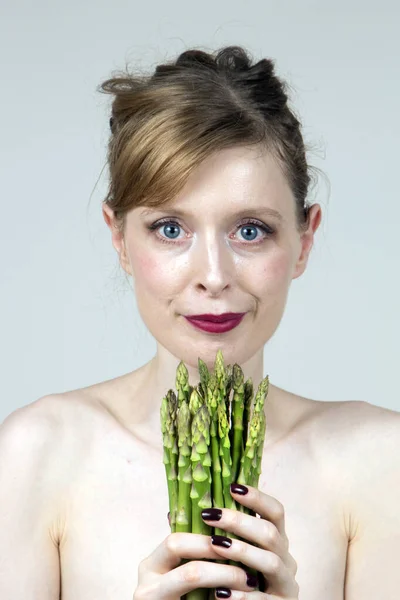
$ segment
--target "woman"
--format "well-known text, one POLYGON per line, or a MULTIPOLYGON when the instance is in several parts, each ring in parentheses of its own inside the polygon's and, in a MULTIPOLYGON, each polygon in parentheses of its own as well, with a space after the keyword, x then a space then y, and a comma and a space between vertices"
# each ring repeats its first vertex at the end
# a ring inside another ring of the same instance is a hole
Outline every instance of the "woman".
POLYGON ((232 487, 233 498, 261 515, 261 519, 225 509, 205 515, 219 519, 217 526, 246 540, 231 542, 188 533, 171 534, 166 515, 168 504, 159 413, 161 399, 175 384, 176 367, 181 360, 187 365, 191 386, 199 383, 198 357, 212 369, 218 348, 222 350, 226 364, 240 363, 245 376, 258 385, 263 377, 263 348, 277 330, 283 314, 291 282, 303 274, 321 218, 321 206, 306 204, 310 178, 299 121, 288 106, 286 86, 275 74, 272 61, 266 58, 254 64, 244 49, 229 46, 212 55, 198 50, 183 52, 174 63, 159 66, 151 77, 123 74, 103 82, 101 91, 114 94, 109 150, 110 188, 102 210, 122 267, 132 278, 140 314, 157 342, 157 356, 134 372, 86 388, 47 396, 9 415, 0 429, 0 597, 6 599, 61 599, 176 600, 193 589, 207 587, 218 597, 237 599, 372 600, 397 598, 400 582, 395 556, 400 529, 400 488, 396 458, 399 454, 399 414, 364 402, 324 402, 293 394, 270 383, 266 412, 267 429, 259 489, 232 487), (224 558, 236 559, 264 574, 267 585, 261 592, 239 567, 209 561, 224 558), (206 313, 220 317, 227 313, 241 313, 223 332, 210 331, 210 326, 192 317, 206 313))

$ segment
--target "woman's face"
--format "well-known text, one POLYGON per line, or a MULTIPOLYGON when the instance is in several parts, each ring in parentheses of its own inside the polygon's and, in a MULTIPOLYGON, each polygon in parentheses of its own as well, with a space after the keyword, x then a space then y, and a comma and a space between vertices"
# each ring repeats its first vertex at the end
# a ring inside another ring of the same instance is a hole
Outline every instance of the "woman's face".
POLYGON ((158 343, 187 364, 197 365, 198 355, 214 361, 217 350, 221 348, 227 365, 231 355, 238 364, 244 364, 263 347, 275 332, 282 318, 291 281, 301 275, 305 268, 313 233, 320 223, 319 205, 309 233, 300 235, 296 229, 294 198, 283 174, 270 155, 260 153, 258 148, 234 148, 221 151, 205 160, 190 177, 185 187, 171 205, 152 209, 141 207, 131 210, 127 216, 125 235, 123 241, 114 233, 113 242, 120 255, 121 265, 133 278, 138 309, 145 324, 158 343), (223 334, 213 334, 198 330, 184 316, 205 313, 218 314, 227 312, 246 312, 245 316, 237 327, 223 334), (280 216, 269 214, 268 210, 277 211, 280 216), (156 229, 148 229, 162 219, 156 229))

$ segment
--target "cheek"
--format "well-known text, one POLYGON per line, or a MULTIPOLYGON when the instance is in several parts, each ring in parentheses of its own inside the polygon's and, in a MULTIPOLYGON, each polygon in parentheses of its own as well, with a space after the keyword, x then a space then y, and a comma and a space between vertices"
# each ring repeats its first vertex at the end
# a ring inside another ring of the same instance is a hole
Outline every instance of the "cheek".
POLYGON ((136 251, 134 257, 133 267, 135 279, 142 285, 142 284, 146 287, 151 287, 155 286, 162 276, 163 269, 160 262, 155 260, 150 253, 146 252, 140 253, 136 251))
POLYGON ((141 275, 148 273, 150 275, 157 270, 157 262, 153 259, 149 253, 145 253, 139 254, 136 251, 135 255, 134 268, 135 274, 137 273, 141 275))
POLYGON ((261 268, 261 280, 267 288, 271 290, 275 289, 279 289, 286 285, 290 280, 290 258, 288 254, 281 252, 269 256, 268 260, 264 261, 261 268))
POLYGON ((155 297, 164 296, 170 294, 177 282, 177 272, 176 265, 170 259, 163 261, 159 254, 152 254, 148 252, 134 250, 134 260, 131 261, 135 282, 135 287, 147 292, 155 297))

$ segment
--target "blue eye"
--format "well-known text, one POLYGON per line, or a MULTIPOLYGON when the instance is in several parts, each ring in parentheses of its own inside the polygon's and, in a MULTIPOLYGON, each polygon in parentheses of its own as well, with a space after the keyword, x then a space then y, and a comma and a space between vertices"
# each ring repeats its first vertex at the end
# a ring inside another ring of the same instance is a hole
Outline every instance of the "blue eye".
MULTIPOLYGON (((164 243, 180 243, 172 241, 178 238, 179 233, 175 232, 177 228, 182 229, 182 226, 176 221, 172 220, 169 218, 165 218, 147 226, 149 230, 154 232, 159 240, 164 243), (159 235, 158 230, 163 227, 166 237, 159 235), (169 232, 170 234, 172 228, 172 237, 169 237, 169 232)), ((262 235, 260 240, 254 237, 249 240, 244 239, 252 245, 256 245, 262 243, 276 231, 261 221, 251 219, 247 219, 246 222, 238 225, 238 229, 247 231, 246 235, 248 235, 249 230, 253 230, 253 235, 257 233, 257 229, 261 230, 263 235, 262 235), (255 242, 252 240, 256 239, 255 242)))
POLYGON ((181 226, 177 225, 179 224, 169 223, 165 225, 164 224, 164 228, 166 232, 168 228, 171 229, 176 228, 181 226))
MULTIPOLYGON (((241 227, 241 231, 245 229, 248 230, 250 229, 251 230, 252 228, 255 233, 257 228, 253 225, 249 226, 250 225, 246 225, 241 227)), ((246 240, 249 241, 253 241, 251 240, 246 240)))

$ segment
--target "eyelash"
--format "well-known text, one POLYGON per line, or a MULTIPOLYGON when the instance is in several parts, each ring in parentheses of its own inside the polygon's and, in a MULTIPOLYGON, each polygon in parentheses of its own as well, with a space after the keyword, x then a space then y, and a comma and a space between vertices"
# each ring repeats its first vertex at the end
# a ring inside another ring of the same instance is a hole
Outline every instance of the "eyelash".
MULTIPOLYGON (((248 224, 251 224, 256 226, 263 231, 264 237, 260 240, 256 242, 248 242, 248 245, 256 246, 264 242, 268 237, 272 236, 276 231, 262 222, 254 219, 247 219, 238 225, 238 230, 242 227, 248 224)), ((182 225, 177 221, 171 220, 171 218, 165 218, 155 222, 147 227, 150 231, 155 232, 156 237, 163 243, 169 244, 174 243, 182 243, 180 242, 175 242, 173 239, 169 240, 160 236, 156 230, 160 228, 163 225, 176 225, 182 229, 182 225)))

